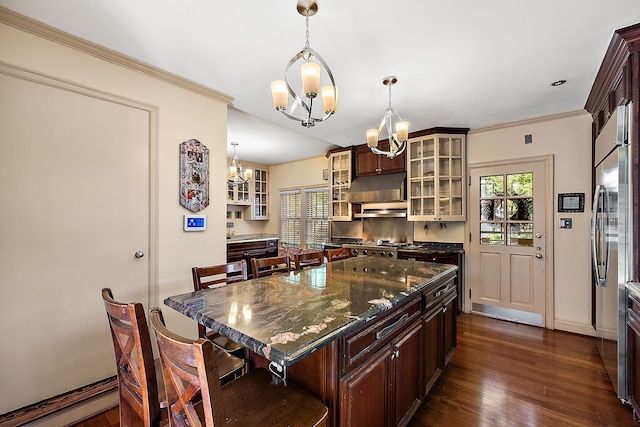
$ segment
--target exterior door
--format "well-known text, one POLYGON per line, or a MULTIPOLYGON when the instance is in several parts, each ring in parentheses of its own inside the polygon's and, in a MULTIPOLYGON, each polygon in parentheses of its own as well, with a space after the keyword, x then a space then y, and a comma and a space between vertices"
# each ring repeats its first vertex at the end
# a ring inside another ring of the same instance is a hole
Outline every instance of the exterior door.
POLYGON ((525 160, 496 165, 470 167, 470 194, 469 205, 470 249, 468 265, 469 275, 471 311, 534 325, 545 326, 545 303, 547 262, 546 258, 547 238, 547 167, 544 159, 536 161, 525 160))
POLYGON ((150 272, 154 257, 150 250, 150 112, 124 101, 115 100, 84 88, 19 71, 0 69, 0 228, 0 284, 0 334, 7 343, 0 351, 0 392, 3 396, 0 414, 115 375, 114 352, 100 291, 104 287, 111 287, 117 300, 143 302, 148 309, 151 285, 150 272))

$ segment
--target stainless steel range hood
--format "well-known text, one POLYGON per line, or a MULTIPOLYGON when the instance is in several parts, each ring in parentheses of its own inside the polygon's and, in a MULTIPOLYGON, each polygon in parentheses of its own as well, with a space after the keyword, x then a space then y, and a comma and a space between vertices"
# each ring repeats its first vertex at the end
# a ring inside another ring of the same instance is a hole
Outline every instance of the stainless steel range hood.
POLYGON ((351 203, 374 203, 397 202, 406 200, 406 172, 399 173, 359 177, 354 179, 350 187, 347 191, 347 201, 351 203))

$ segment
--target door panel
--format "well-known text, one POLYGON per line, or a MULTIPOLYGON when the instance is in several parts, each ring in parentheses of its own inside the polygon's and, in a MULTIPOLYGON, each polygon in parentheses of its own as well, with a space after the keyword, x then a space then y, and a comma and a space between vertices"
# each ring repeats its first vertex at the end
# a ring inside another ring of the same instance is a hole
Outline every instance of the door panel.
POLYGON ((501 271, 500 267, 501 257, 499 253, 483 252, 479 254, 479 267, 481 272, 480 277, 480 295, 477 296, 483 300, 488 302, 492 301, 498 303, 501 299, 501 271))
POLYGON ((530 256, 513 254, 511 257, 511 294, 512 296, 511 303, 523 306, 522 309, 527 309, 532 312, 534 303, 533 294, 534 285, 533 278, 533 262, 534 258, 530 256))
POLYGON ((469 218, 470 236, 469 267, 472 311, 523 322, 544 325, 546 284, 546 253, 547 211, 546 205, 547 193, 546 185, 547 181, 545 160, 524 160, 495 165, 470 167, 470 179, 469 218))
POLYGON ((0 69, 0 215, 0 247, 2 295, 0 299, 0 335, 12 343, 1 350, 0 377, 4 386, 10 385, 11 393, 6 389, 0 407, 2 413, 45 399, 114 375, 115 367, 112 343, 100 293, 101 287, 111 287, 117 300, 142 302, 148 306, 149 284, 149 136, 150 123, 149 112, 104 98, 87 90, 66 90, 42 77, 44 84, 2 74, 0 69), (146 255, 138 259, 133 255, 139 250, 146 255))

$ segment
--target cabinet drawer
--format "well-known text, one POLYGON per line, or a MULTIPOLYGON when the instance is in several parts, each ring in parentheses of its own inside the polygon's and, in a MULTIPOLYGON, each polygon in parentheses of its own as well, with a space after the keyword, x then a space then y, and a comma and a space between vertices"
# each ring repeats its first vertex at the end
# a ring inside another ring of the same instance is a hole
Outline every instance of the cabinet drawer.
POLYGON ((401 307, 390 313, 385 313, 381 314, 383 317, 366 326, 362 329, 348 335, 342 340, 343 354, 343 359, 341 362, 341 368, 342 374, 347 372, 372 355, 384 345, 396 337, 405 329, 412 324, 414 320, 419 318, 421 314, 421 299, 420 294, 417 294, 401 307))
POLYGON ((629 310, 634 312, 639 318, 640 316, 640 300, 633 295, 629 294, 627 299, 628 303, 628 308, 629 310))
POLYGON ((424 297, 425 305, 424 303, 425 310, 429 310, 430 308, 446 298, 448 299, 452 294, 456 292, 456 287, 455 278, 451 278, 443 284, 439 286, 434 290, 429 292, 423 293, 424 297))

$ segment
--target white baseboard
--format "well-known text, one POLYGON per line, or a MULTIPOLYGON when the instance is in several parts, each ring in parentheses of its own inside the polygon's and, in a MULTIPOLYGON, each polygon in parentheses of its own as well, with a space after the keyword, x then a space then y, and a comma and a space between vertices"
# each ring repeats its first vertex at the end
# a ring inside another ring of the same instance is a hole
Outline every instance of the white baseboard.
POLYGON ((595 331, 591 324, 580 324, 554 319, 554 329, 583 335, 595 337, 595 331))
POLYGON ((23 425, 26 427, 62 427, 74 424, 98 414, 116 406, 119 404, 118 389, 102 394, 98 397, 89 400, 70 407, 56 412, 50 415, 23 425))

